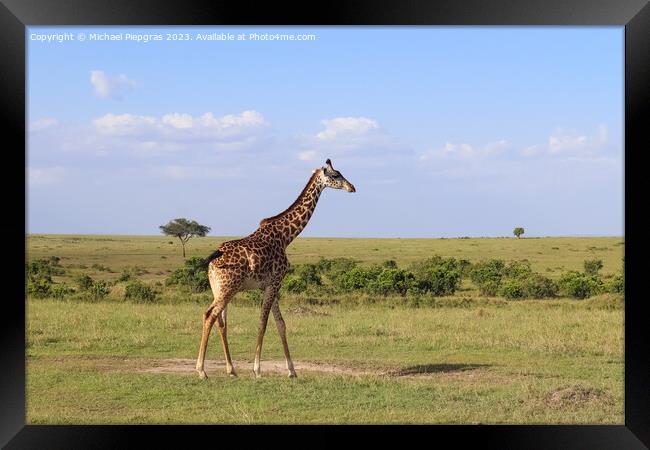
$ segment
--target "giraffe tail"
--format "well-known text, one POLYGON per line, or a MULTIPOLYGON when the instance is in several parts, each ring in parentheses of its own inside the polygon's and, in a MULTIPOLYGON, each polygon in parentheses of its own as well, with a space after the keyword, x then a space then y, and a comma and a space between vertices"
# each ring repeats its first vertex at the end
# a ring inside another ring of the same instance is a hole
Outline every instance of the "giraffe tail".
POLYGON ((203 264, 202 265, 206 268, 207 268, 211 261, 223 255, 223 252, 219 250, 215 250, 215 251, 211 253, 208 257, 203 260, 203 264))

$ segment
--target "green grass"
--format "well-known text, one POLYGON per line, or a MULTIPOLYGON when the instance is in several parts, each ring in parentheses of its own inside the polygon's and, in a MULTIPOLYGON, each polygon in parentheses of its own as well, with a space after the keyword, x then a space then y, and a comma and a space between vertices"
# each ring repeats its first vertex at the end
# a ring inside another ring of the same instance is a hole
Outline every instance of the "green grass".
MULTIPOLYGON (((332 364, 366 372, 362 375, 327 374, 300 369, 296 380, 265 370, 264 360, 282 360, 282 349, 271 318, 264 343, 262 379, 256 380, 250 372, 240 370, 238 379, 229 379, 222 370, 208 370, 209 380, 201 381, 196 374, 143 373, 139 370, 173 358, 195 359, 198 348, 202 314, 210 295, 198 298, 203 302, 140 305, 113 298, 99 303, 27 299, 27 422, 32 424, 145 423, 573 423, 623 424, 624 369, 623 346, 624 316, 618 296, 604 296, 584 301, 564 299, 503 302, 473 297, 471 302, 462 301, 465 291, 439 302, 442 307, 409 308, 395 305, 390 297, 380 304, 293 307, 289 297, 282 302, 294 361, 332 364)), ((603 259, 605 274, 619 272, 622 262, 622 238, 560 238, 504 239, 299 239, 288 248, 292 263, 315 261, 320 257, 352 257, 366 264, 394 258, 400 265, 435 254, 476 260, 484 258, 530 259, 534 269, 553 277, 546 269, 581 270, 583 259, 603 259)), ((149 271, 140 278, 163 280, 168 272, 183 264, 179 246, 163 237, 79 236, 36 235, 27 237, 28 257, 60 256, 62 266, 100 278, 115 279, 123 268, 136 265, 149 271), (114 273, 91 269, 94 263, 109 267, 114 273)), ((229 307, 229 339, 234 361, 252 361, 259 310, 240 297, 229 307)), ((209 238, 191 240, 188 256, 205 256, 222 240, 209 238)), ((224 355, 216 332, 211 333, 207 359, 221 361, 224 355)))
MULTIPOLYGON (((212 371, 206 383, 194 375, 143 374, 132 370, 166 358, 196 358, 203 305, 140 305, 112 302, 96 304, 32 300, 28 304, 28 338, 27 416, 29 423, 473 423, 623 423, 623 311, 588 308, 589 302, 550 301, 518 302, 495 308, 433 308, 419 309, 375 307, 353 308, 334 307, 320 308, 330 314, 307 316, 285 312, 293 358, 297 361, 329 362, 350 367, 388 372, 431 372, 408 377, 354 376, 300 372, 298 380, 290 380, 266 371, 262 380, 255 380, 251 373, 240 373, 240 379, 231 380, 221 371, 212 371), (554 392, 563 388, 588 390, 593 396, 576 404, 549 401, 554 392)), ((250 361, 253 356, 258 309, 234 304, 229 311, 231 349, 235 360, 250 361)), ((268 327, 262 360, 282 359, 282 352, 274 325, 268 327)), ((208 350, 208 359, 223 359, 219 341, 214 332, 208 350)))

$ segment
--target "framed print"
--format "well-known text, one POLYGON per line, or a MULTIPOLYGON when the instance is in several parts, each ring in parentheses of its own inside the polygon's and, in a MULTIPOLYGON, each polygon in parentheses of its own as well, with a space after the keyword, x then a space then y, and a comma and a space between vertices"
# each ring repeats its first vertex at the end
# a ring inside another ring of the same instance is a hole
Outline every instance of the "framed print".
POLYGON ((1 8, 4 134, 18 142, 5 150, 23 169, 5 171, 6 198, 25 214, 7 213, 7 236, 25 230, 24 246, 8 238, 9 255, 24 258, 24 285, 13 281, 3 340, 3 444, 8 448, 128 447, 140 437, 168 444, 174 438, 212 441, 214 432, 248 440, 252 427, 263 442, 295 432, 309 436, 354 432, 380 439, 413 432, 496 448, 645 448, 648 444, 648 368, 641 291, 641 235, 635 222, 640 163, 648 105, 648 2, 530 2, 337 2, 297 9, 283 5, 150 2, 4 2, 1 8))

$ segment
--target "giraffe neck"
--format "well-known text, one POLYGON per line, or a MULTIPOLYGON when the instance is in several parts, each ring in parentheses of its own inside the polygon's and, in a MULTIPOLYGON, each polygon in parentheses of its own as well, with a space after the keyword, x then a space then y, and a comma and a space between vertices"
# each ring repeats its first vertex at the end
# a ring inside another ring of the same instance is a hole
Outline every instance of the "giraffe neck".
POLYGON ((320 182, 320 169, 313 174, 303 190, 291 206, 283 212, 273 217, 265 219, 261 221, 259 230, 263 232, 267 237, 278 240, 282 243, 285 248, 295 239, 306 226, 314 211, 320 196, 325 186, 320 182))

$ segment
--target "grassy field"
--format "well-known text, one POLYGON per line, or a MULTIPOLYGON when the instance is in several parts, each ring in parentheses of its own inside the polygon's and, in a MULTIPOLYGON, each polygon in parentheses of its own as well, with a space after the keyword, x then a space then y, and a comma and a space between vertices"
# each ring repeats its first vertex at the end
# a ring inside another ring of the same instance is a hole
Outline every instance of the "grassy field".
MULTIPOLYGON (((208 345, 208 381, 201 381, 192 370, 200 336, 201 316, 206 304, 190 303, 140 305, 111 298, 97 303, 27 298, 27 423, 394 423, 559 423, 622 424, 624 419, 623 310, 607 298, 510 301, 478 298, 474 301, 435 308, 411 308, 389 304, 357 306, 284 306, 289 341, 299 378, 291 379, 272 369, 283 356, 275 326, 270 322, 263 350, 262 379, 255 379, 249 368, 254 354, 258 309, 236 300, 229 309, 229 340, 239 377, 231 380, 217 364, 224 358, 216 331, 208 345)), ((534 269, 552 278, 569 269, 581 270, 584 259, 602 259, 604 275, 619 272, 622 266, 623 238, 357 239, 299 239, 288 248, 291 263, 314 261, 321 257, 351 257, 367 264, 393 258, 401 265, 436 254, 478 261, 484 258, 529 259, 534 269)), ((123 268, 138 266, 147 270, 142 279, 163 279, 183 262, 178 244, 164 237, 30 235, 27 239, 28 258, 58 255, 64 267, 106 279, 116 278, 123 268), (109 267, 113 272, 92 269, 93 263, 109 267)), ((191 240, 188 256, 205 256, 219 244, 220 237, 191 240)))

